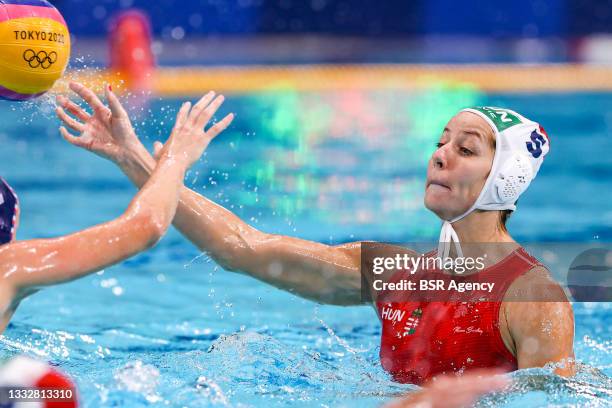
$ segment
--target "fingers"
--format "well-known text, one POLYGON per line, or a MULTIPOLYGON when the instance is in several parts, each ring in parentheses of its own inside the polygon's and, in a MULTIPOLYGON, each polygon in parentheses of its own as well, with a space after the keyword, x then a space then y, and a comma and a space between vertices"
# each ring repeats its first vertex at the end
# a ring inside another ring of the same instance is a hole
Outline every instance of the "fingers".
POLYGON ((197 129, 203 129, 205 125, 214 115, 224 101, 224 96, 220 95, 215 98, 215 91, 210 91, 199 100, 193 107, 189 113, 187 120, 191 122, 192 126, 197 129))
POLYGON ((69 85, 70 89, 76 93, 89 104, 94 111, 104 113, 110 113, 109 109, 105 106, 92 90, 77 82, 72 81, 69 85))
POLYGON ((116 96, 112 91, 109 84, 105 88, 105 95, 109 105, 111 111, 114 118, 123 118, 128 117, 127 113, 123 107, 119 100, 116 96))
POLYGON ((185 102, 181 107, 177 115, 176 121, 172 132, 174 133, 174 131, 181 128, 187 120, 191 106, 191 102, 185 102))
POLYGON ((211 140, 215 138, 215 137, 229 126, 232 122, 234 118, 234 114, 230 113, 221 120, 211 127, 206 133, 206 135, 208 135, 211 140))
POLYGON ((155 141, 154 144, 153 149, 154 147, 154 156, 155 160, 159 160, 160 155, 163 148, 163 144, 161 142, 157 141, 155 141))
POLYGON ((75 116, 81 121, 86 122, 90 119, 90 115, 84 110, 79 106, 62 95, 58 95, 57 101, 62 107, 75 116))
POLYGON ((189 117, 193 119, 194 126, 199 116, 207 107, 213 99, 215 95, 215 91, 210 91, 201 98, 194 106, 189 117))
POLYGON ((65 140, 74 145, 81 147, 84 145, 82 140, 78 137, 76 137, 68 132, 66 128, 62 126, 59 129, 62 136, 65 140))
POLYGON ((60 105, 56 109, 56 113, 60 120, 66 125, 72 129, 78 132, 83 132, 84 128, 85 130, 85 125, 79 122, 68 115, 60 105))
POLYGON ((199 129, 203 129, 206 124, 214 115, 224 101, 224 95, 219 95, 200 113, 198 115, 196 120, 195 127, 199 129))

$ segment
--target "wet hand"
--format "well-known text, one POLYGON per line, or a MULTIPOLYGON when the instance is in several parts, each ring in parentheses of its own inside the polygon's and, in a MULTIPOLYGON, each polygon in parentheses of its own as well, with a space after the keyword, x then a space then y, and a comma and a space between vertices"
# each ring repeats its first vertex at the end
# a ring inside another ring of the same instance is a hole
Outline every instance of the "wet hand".
POLYGON ((121 163, 129 159, 130 155, 142 146, 134 131, 127 113, 108 85, 105 89, 105 93, 108 103, 108 107, 100 100, 92 90, 77 82, 71 82, 69 88, 88 104, 93 113, 90 114, 62 94, 57 97, 58 106, 55 112, 64 125, 60 128, 60 132, 65 139, 72 144, 86 149, 102 157, 113 161, 117 163, 121 163), (72 134, 65 128, 67 127, 78 133, 78 137, 72 134))
POLYGON ((189 102, 183 104, 178 114, 175 125, 170 137, 164 146, 161 149, 159 144, 156 144, 156 158, 161 160, 168 159, 173 159, 180 160, 186 167, 189 167, 198 160, 209 144, 211 140, 228 127, 235 116, 231 113, 205 131, 205 127, 220 107, 224 100, 222 95, 215 97, 214 92, 210 92, 203 97, 192 107, 189 102))

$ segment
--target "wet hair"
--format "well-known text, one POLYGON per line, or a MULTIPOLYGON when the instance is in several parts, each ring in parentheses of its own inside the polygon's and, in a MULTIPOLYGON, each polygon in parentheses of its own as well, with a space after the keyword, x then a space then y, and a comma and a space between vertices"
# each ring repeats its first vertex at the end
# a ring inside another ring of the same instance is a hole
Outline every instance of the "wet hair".
POLYGON ((499 213, 498 225, 498 229, 503 232, 508 232, 507 230, 506 223, 507 221, 510 217, 513 212, 512 210, 501 210, 499 213))

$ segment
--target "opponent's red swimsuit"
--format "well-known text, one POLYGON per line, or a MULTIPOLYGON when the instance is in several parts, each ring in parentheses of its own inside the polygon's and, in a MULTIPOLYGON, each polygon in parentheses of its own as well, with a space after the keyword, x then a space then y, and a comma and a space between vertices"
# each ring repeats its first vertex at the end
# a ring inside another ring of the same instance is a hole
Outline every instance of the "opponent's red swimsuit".
MULTIPOLYGON (((382 323, 381 348, 380 353, 381 364, 398 382, 420 384, 436 375, 478 368, 500 368, 510 371, 517 370, 517 360, 504 344, 500 333, 498 320, 501 301, 471 302, 404 302, 386 301, 385 296, 379 296, 377 303, 377 311, 382 323)), ((520 247, 498 263, 482 270, 477 274, 461 277, 462 282, 481 281, 489 281, 496 282, 496 299, 503 299, 503 295, 514 280, 540 263, 520 247)), ((427 271, 433 280, 442 271, 427 271)))

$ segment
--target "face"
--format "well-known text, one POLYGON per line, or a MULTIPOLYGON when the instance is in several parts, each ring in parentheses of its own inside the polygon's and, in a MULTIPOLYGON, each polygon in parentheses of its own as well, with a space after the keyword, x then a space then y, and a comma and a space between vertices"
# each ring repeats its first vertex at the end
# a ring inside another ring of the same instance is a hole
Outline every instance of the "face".
POLYGON ((433 154, 428 165, 425 196, 424 201, 426 207, 444 220, 449 220, 466 212, 473 204, 480 194, 491 168, 494 155, 494 135, 492 130, 485 120, 475 114, 468 112, 461 112, 452 118, 445 127, 438 143, 438 148, 433 154))

